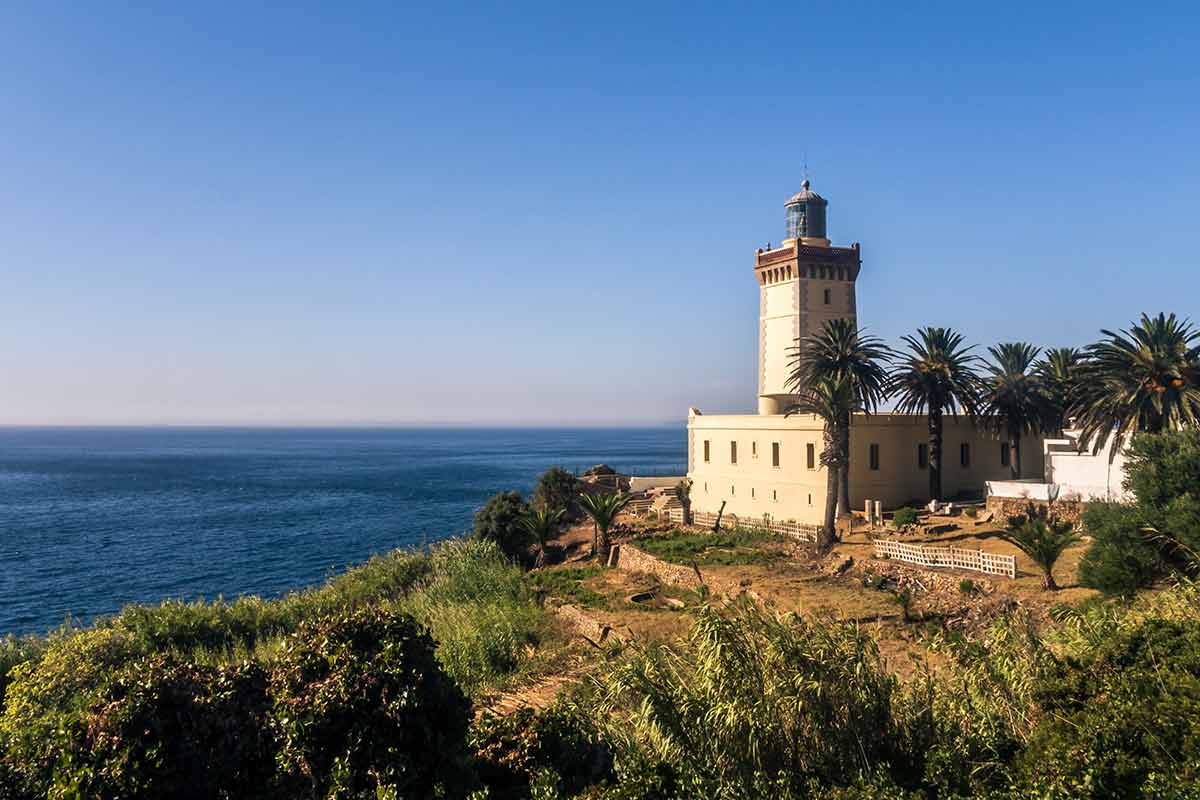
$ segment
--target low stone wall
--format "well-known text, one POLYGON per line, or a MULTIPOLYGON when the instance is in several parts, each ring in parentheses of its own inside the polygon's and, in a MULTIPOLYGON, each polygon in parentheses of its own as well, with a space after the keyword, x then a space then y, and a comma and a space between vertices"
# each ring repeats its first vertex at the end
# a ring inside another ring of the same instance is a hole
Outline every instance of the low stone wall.
POLYGON ((1078 527, 1081 526, 1081 517, 1086 504, 1080 501, 1057 501, 1052 504, 1042 500, 1033 500, 1021 497, 1017 498, 1009 497, 989 496, 986 500, 986 510, 993 513, 993 520, 998 524, 1004 525, 1011 517, 1024 515, 1027 511, 1027 507, 1031 504, 1039 509, 1051 508, 1054 515, 1061 520, 1072 523, 1078 527))
POLYGON ((580 635, 592 643, 598 646, 605 643, 610 637, 622 642, 625 638, 609 626, 591 617, 573 605, 565 604, 555 609, 555 614, 580 635))
POLYGON ((687 588, 697 588, 703 584, 703 579, 696 568, 671 563, 650 555, 630 544, 613 545, 609 565, 623 570, 648 573, 654 576, 664 585, 681 586, 687 588))

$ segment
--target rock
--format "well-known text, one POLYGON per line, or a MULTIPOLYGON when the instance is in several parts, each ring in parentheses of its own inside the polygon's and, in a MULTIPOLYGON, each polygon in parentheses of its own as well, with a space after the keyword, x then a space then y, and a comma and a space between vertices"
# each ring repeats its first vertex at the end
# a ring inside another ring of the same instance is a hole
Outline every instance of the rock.
POLYGON ((678 599, 669 597, 663 597, 662 600, 667 607, 676 610, 682 610, 687 607, 684 602, 678 599))
POLYGON ((619 474, 612 468, 605 464, 597 464, 584 471, 582 474, 583 477, 590 477, 614 475, 619 474))
POLYGON ((850 568, 854 564, 854 559, 848 555, 840 556, 834 555, 822 571, 829 575, 840 575, 850 568))

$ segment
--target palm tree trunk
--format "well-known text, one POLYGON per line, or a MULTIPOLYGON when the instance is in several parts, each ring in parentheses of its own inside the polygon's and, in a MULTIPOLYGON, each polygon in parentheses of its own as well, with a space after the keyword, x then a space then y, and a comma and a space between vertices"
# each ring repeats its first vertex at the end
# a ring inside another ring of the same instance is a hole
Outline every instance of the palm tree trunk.
POLYGON ((599 526, 594 522, 593 529, 593 556, 599 556, 599 526))
POLYGON ((1045 573, 1043 581, 1043 586, 1046 590, 1053 591, 1057 591, 1059 588, 1055 580, 1051 569, 1045 569, 1045 573))
POLYGON ((1018 480, 1022 478, 1022 470, 1020 445, 1021 439, 1019 432, 1014 434, 1010 434, 1010 465, 1013 479, 1018 480))
POLYGON ((837 457, 837 434, 830 423, 826 421, 823 434, 823 443, 822 462, 827 474, 827 489, 825 501, 824 522, 817 544, 818 550, 824 552, 831 547, 836 538, 835 534, 840 468, 840 461, 837 457))
POLYGON ((935 408, 931 406, 928 415, 929 455, 929 493, 932 500, 941 501, 942 497, 941 466, 943 423, 943 413, 940 407, 935 408))
POLYGON ((851 511, 849 491, 849 470, 850 430, 851 414, 847 412, 840 416, 839 424, 838 439, 840 454, 838 501, 837 516, 841 517, 849 515, 851 511))
POLYGON ((599 533, 598 539, 599 547, 599 554, 602 565, 607 562, 609 551, 609 544, 607 527, 597 526, 599 533))

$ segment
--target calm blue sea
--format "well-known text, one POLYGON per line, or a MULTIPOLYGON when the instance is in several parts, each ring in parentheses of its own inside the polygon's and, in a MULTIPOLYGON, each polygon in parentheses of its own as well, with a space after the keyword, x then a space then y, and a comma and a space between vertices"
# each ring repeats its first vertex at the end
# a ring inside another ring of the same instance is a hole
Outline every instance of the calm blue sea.
POLYGON ((273 595, 321 581, 328 573, 393 548, 442 538, 469 529, 473 513, 492 493, 506 489, 529 490, 539 474, 554 464, 577 470, 603 461, 619 469, 654 474, 679 473, 686 459, 686 438, 682 426, 647 429, 228 429, 199 428, 91 429, 0 429, 0 633, 45 632, 71 616, 85 621, 131 602, 155 602, 166 597, 193 599, 254 593, 273 595))

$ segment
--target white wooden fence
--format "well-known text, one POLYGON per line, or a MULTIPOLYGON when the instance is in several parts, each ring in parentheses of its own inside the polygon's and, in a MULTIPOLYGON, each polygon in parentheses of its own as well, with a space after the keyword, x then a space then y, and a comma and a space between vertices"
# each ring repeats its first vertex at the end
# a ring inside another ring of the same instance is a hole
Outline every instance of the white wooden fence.
MULTIPOLYGON (((778 535, 787 536, 803 542, 815 542, 818 528, 814 526, 791 522, 760 519, 749 519, 737 517, 736 526, 765 530, 778 535)), ((692 514, 693 524, 704 527, 711 527, 716 523, 717 515, 709 512, 694 511, 692 514)), ((677 524, 683 524, 683 510, 678 507, 672 507, 668 511, 670 521, 677 524)), ((724 522, 733 522, 734 515, 729 514, 724 516, 724 522)))
POLYGON ((1016 557, 1009 555, 1002 555, 987 553, 981 550, 969 550, 950 547, 923 546, 914 544, 881 539, 874 541, 876 557, 885 557, 929 567, 947 567, 971 570, 1016 578, 1016 557))

